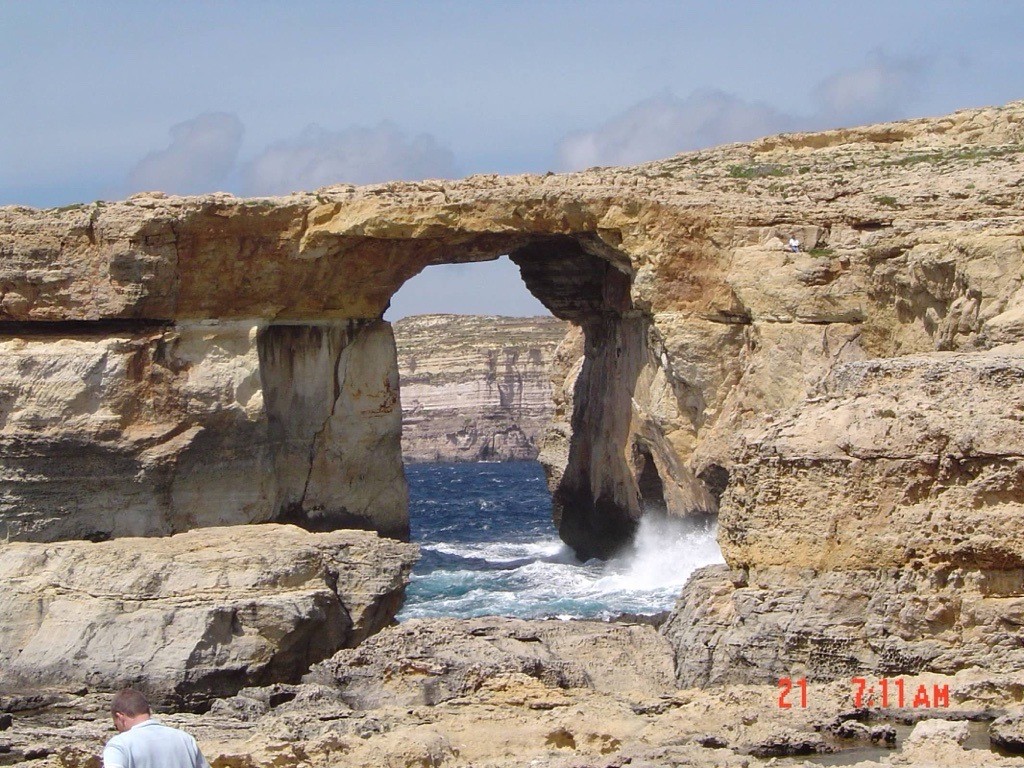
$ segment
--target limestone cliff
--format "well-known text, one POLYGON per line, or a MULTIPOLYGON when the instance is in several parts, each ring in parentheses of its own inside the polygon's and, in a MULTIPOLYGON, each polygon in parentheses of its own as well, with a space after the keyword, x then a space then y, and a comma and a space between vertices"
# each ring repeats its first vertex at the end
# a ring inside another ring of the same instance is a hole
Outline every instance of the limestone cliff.
POLYGON ((830 679, 873 671, 892 675, 927 670, 952 673, 967 666, 1018 674, 1024 667, 1020 628, 1024 623, 1024 495, 1020 486, 1024 473, 1024 343, 968 353, 943 352, 837 365, 802 404, 742 433, 720 517, 720 544, 732 568, 707 569, 690 583, 665 634, 679 647, 678 670, 682 683, 703 685, 784 676, 795 666, 812 679, 830 679), (809 585, 806 572, 818 574, 809 585))
MULTIPOLYGON (((576 326, 556 352, 555 424, 542 445, 561 535, 583 556, 608 555, 628 540, 645 508, 721 517, 723 552, 732 571, 706 598, 707 576, 681 600, 680 617, 704 615, 703 635, 675 635, 680 676, 711 680, 724 663, 730 675, 770 680, 768 653, 844 654, 838 667, 806 661, 809 673, 824 676, 848 669, 954 669, 974 663, 977 648, 1019 642, 1020 552, 995 540, 1011 535, 1024 502, 1018 372, 1024 328, 1024 102, 941 117, 813 134, 791 134, 699 152, 636 167, 569 174, 330 188, 283 198, 242 200, 224 194, 185 199, 152 195, 49 211, 8 207, 0 216, 0 512, 12 539, 39 540, 163 533, 213 523, 291 520, 311 528, 359 525, 402 536, 408 525, 401 465, 398 372, 391 330, 380 318, 395 290, 428 265, 511 257, 528 287, 555 316, 576 326), (829 595, 849 592, 843 580, 857 571, 883 595, 876 603, 858 597, 839 617, 818 613, 805 633, 800 624, 829 595), (870 639, 898 615, 902 657, 870 639), (982 431, 974 433, 954 414, 973 406, 982 431), (799 253, 784 246, 793 234, 803 243, 799 253)), ((992 653, 991 664, 1017 670, 1017 655, 992 653)))
POLYGON ((553 416, 551 364, 555 349, 566 333, 567 324, 552 317, 525 318, 457 315, 426 315, 406 318, 394 323, 403 406, 402 436, 403 454, 406 461, 499 461, 537 459, 541 439, 553 416))
POLYGON ((406 491, 399 446, 392 439, 401 430, 397 372, 390 326, 379 322, 330 323, 311 327, 288 325, 262 326, 252 321, 223 323, 183 322, 156 325, 134 322, 12 326, 0 322, 0 510, 4 535, 16 540, 47 541, 177 533, 198 527, 277 520, 299 523, 315 531, 346 527, 370 528, 399 537, 407 534, 406 491))

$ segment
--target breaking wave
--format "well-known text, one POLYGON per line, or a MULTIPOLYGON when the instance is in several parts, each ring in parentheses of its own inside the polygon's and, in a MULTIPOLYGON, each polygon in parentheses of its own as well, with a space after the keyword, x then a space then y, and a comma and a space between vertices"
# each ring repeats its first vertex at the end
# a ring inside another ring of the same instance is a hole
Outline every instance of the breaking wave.
POLYGON ((656 614, 671 608, 690 574, 699 567, 723 561, 715 538, 715 525, 709 521, 684 521, 651 514, 642 520, 632 547, 612 560, 580 562, 558 538, 552 526, 550 500, 539 464, 526 462, 505 464, 417 465, 408 468, 414 541, 421 544, 421 559, 415 570, 399 620, 418 617, 502 615, 520 617, 611 618, 624 613, 656 614))

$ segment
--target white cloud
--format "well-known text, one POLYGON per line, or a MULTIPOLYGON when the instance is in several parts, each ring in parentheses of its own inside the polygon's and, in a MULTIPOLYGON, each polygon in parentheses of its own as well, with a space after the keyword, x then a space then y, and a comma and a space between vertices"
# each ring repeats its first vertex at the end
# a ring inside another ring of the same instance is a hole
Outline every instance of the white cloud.
POLYGON ((242 123, 236 115, 225 113, 204 113, 193 119, 175 125, 170 129, 171 143, 167 148, 149 154, 133 167, 128 176, 128 185, 131 192, 159 190, 175 194, 191 194, 214 191, 223 183, 234 166, 241 143, 244 130, 242 123))
POLYGON ((308 127, 295 139, 272 144, 244 168, 244 187, 247 194, 277 194, 300 190, 307 190, 338 183, 364 184, 394 180, 413 180, 427 178, 450 178, 456 175, 453 153, 427 134, 408 137, 395 125, 385 122, 373 128, 353 127, 334 132, 315 126, 308 127))
POLYGON ((627 165, 667 157, 683 151, 729 142, 747 140, 791 128, 792 119, 768 106, 749 102, 721 91, 698 91, 683 99, 665 94, 642 101, 595 130, 571 134, 560 142, 557 148, 559 164, 566 169, 580 169, 595 165, 627 165))
POLYGON ((879 51, 871 53, 864 65, 851 70, 837 73, 825 79, 815 87, 812 94, 822 120, 827 123, 850 125, 860 123, 898 119, 906 115, 906 104, 917 92, 924 67, 920 61, 890 57, 879 51))
POLYGON ((927 67, 923 61, 896 58, 875 50, 861 66, 834 74, 821 81, 811 92, 815 110, 807 115, 790 114, 719 91, 696 91, 683 99, 667 93, 640 102, 596 129, 568 135, 556 146, 559 166, 566 170, 577 170, 597 165, 628 165, 668 157, 680 152, 737 141, 746 141, 774 133, 797 130, 818 130, 823 128, 898 119, 907 115, 907 106, 917 92, 927 67))

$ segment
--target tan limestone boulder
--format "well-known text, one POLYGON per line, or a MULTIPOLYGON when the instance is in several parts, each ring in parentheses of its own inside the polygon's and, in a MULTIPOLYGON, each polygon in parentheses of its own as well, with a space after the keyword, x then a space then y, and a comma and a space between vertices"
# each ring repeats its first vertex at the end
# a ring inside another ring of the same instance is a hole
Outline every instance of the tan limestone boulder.
POLYGON ((166 538, 125 538, 103 543, 71 542, 56 544, 9 543, 0 546, 0 578, 6 586, 0 597, 0 691, 31 690, 48 687, 112 689, 132 684, 162 699, 171 698, 188 705, 235 692, 245 685, 297 680, 313 664, 387 626, 400 605, 417 548, 358 530, 314 535, 291 526, 261 525, 203 529, 166 538))

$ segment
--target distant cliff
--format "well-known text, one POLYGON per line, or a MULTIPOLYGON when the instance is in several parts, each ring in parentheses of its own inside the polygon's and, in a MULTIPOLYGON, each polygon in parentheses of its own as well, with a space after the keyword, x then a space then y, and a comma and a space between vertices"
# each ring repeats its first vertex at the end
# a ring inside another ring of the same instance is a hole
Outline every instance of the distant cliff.
POLYGON ((551 420, 552 404, 550 364, 556 347, 565 335, 568 324, 553 317, 526 318, 459 315, 425 315, 406 318, 394 323, 400 375, 403 416, 402 448, 406 461, 498 461, 536 459, 541 436, 551 420))

